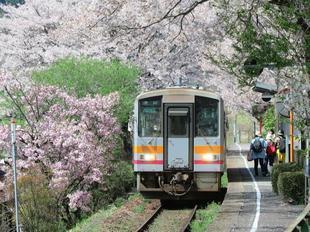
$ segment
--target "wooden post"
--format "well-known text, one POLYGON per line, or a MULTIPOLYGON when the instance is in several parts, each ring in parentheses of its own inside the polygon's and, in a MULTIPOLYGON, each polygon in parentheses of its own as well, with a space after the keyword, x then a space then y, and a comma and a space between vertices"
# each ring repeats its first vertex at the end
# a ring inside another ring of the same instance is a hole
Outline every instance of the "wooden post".
POLYGON ((290 111, 290 162, 294 162, 294 130, 293 117, 293 113, 294 112, 290 111))

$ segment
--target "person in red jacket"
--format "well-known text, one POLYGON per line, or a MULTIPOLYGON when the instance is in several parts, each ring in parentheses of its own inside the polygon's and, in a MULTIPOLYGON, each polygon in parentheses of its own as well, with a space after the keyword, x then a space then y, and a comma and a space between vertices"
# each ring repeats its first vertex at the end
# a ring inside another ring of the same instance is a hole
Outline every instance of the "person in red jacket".
POLYGON ((267 135, 266 138, 267 144, 266 153, 265 162, 267 170, 268 168, 268 163, 271 169, 273 165, 276 155, 276 145, 274 141, 273 141, 275 136, 272 130, 270 130, 267 135))

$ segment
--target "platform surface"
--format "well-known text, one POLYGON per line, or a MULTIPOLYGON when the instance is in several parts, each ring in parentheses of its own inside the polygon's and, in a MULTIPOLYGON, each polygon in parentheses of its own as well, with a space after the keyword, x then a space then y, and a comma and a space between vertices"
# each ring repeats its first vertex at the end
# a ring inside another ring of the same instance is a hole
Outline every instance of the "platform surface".
POLYGON ((227 170, 229 182, 227 192, 219 214, 214 221, 208 228, 208 231, 212 231, 216 232, 223 231, 284 231, 288 226, 303 210, 305 206, 301 205, 293 205, 282 201, 280 197, 273 192, 271 184, 270 177, 263 177, 259 169, 259 177, 254 177, 254 161, 250 162, 246 161, 246 154, 249 148, 249 144, 242 144, 241 146, 235 145, 228 147, 227 164, 227 170))

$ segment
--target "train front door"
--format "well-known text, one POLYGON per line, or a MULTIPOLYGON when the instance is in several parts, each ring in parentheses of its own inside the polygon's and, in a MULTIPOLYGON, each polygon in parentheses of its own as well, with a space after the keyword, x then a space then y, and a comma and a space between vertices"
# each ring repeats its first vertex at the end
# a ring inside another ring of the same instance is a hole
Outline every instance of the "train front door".
POLYGON ((164 135, 165 145, 165 149, 164 170, 192 170, 193 164, 192 165, 193 156, 192 158, 193 142, 193 104, 164 104, 164 125, 165 131, 164 135))

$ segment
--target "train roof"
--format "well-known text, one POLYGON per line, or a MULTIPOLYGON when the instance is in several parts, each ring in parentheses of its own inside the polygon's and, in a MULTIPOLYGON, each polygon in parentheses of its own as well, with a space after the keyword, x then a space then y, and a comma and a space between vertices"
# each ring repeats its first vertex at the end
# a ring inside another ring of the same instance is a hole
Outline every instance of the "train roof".
POLYGON ((185 87, 168 87, 170 88, 158 89, 144 92, 137 96, 137 100, 145 98, 153 97, 157 96, 172 95, 183 95, 196 96, 200 96, 212 98, 217 99, 221 99, 220 95, 219 95, 215 93, 204 89, 200 89, 185 87))

